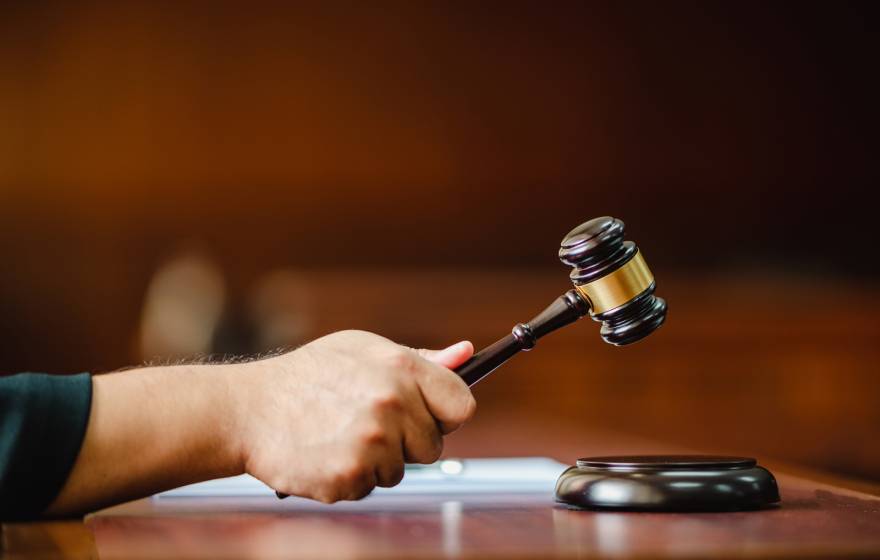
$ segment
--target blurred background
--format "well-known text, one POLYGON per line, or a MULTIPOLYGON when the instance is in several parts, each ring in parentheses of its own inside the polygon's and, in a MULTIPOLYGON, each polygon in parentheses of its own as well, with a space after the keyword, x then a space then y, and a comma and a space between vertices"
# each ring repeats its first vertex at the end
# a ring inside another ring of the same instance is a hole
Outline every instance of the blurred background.
POLYGON ((640 344, 617 349, 601 343, 597 325, 587 319, 548 338, 476 387, 479 423, 526 419, 537 435, 569 427, 610 431, 714 452, 751 454, 880 481, 880 267, 875 257, 878 172, 877 12, 872 3, 292 2, 33 2, 3 2, 0 20, 0 371, 100 372, 138 363, 209 354, 249 354, 297 344, 344 327, 370 329, 411 346, 439 347, 466 337, 485 346, 529 318, 570 286, 556 252, 563 234, 590 217, 620 216, 652 267, 670 310, 667 326, 640 344))

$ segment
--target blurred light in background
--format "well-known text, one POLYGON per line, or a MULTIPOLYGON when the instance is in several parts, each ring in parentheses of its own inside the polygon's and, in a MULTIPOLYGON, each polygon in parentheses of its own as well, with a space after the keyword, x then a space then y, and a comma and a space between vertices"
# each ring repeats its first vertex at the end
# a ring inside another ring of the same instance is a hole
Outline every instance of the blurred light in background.
POLYGON ((213 338, 225 304, 225 287, 222 273, 213 262, 201 254, 185 252, 161 264, 151 280, 147 289, 140 327, 140 352, 143 360, 177 360, 210 354, 213 349, 213 338))

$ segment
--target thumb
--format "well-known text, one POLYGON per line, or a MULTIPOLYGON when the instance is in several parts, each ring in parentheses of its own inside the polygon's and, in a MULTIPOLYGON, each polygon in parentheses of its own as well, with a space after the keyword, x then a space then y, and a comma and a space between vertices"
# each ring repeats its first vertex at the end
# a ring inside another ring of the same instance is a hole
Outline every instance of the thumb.
POLYGON ((462 341, 441 350, 434 350, 420 349, 416 351, 421 357, 450 369, 454 369, 462 364, 474 354, 474 347, 470 341, 462 341))

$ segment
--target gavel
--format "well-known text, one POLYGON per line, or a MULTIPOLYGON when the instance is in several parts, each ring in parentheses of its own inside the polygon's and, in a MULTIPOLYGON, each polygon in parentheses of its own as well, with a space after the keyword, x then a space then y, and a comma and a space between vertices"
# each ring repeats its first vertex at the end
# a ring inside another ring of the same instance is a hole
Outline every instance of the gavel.
POLYGON ((528 351, 534 347, 538 339, 589 314, 593 320, 602 323, 600 334, 606 342, 618 346, 631 344, 644 338, 659 328, 665 322, 667 307, 665 300, 654 295, 655 281, 638 247, 631 241, 624 241, 624 222, 613 217, 605 216, 587 221, 569 232, 562 241, 559 251, 560 260, 573 268, 569 276, 575 287, 558 298, 528 323, 518 323, 510 334, 475 354, 455 370, 471 387, 520 351, 528 351))

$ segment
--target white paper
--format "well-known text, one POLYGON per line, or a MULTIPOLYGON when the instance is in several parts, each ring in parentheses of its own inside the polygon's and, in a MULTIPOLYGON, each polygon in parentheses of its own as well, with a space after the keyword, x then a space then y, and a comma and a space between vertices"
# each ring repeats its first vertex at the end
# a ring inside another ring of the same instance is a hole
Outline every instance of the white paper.
MULTIPOLYGON (((537 493, 552 494, 557 478, 568 466, 551 459, 540 457, 519 458, 448 459, 426 466, 407 466, 403 481, 395 488, 376 488, 371 495, 438 495, 504 493, 537 493)), ((245 497, 274 496, 274 491, 248 474, 234 477, 213 480, 186 486, 157 494, 154 498, 162 499, 192 497, 245 497)))

